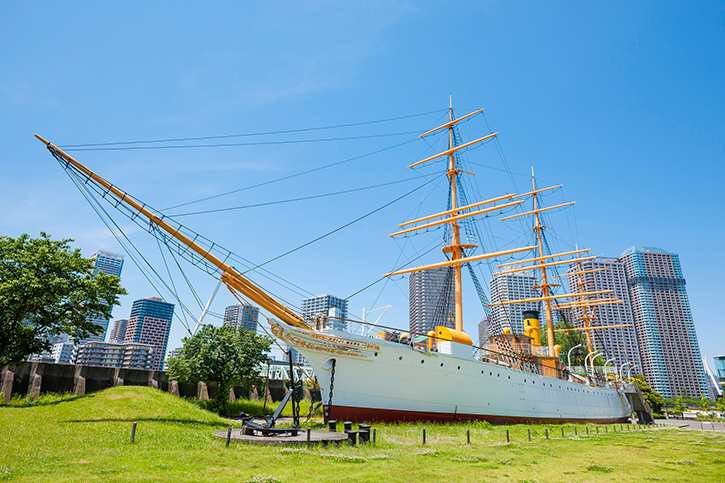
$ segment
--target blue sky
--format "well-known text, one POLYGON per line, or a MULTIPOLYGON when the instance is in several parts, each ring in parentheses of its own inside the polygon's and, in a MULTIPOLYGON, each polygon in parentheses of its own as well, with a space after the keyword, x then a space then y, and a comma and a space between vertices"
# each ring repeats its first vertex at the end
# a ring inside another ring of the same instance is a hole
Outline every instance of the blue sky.
MULTIPOLYGON (((355 140, 206 148, 72 152, 77 158, 109 180, 158 209, 271 180, 403 143, 441 120, 451 92, 457 116, 484 106, 486 115, 461 126, 463 138, 500 130, 500 145, 513 175, 507 176, 493 143, 467 153, 476 170, 476 183, 484 197, 526 188, 532 163, 542 185, 564 184, 547 202, 578 201, 574 210, 551 217, 562 245, 578 243, 598 255, 617 256, 632 245, 656 246, 679 253, 703 354, 724 353, 720 320, 723 228, 723 178, 725 18, 722 2, 539 2, 386 2, 358 4, 328 2, 230 3, 214 6, 185 3, 5 3, 0 6, 4 26, 0 33, 0 163, 0 233, 12 236, 44 230, 53 236, 74 238, 84 252, 122 250, 56 163, 32 136, 36 132, 59 145, 253 133, 335 125, 433 112, 401 120, 342 129, 235 139, 235 143, 392 135, 355 140)), ((368 212, 414 188, 419 181, 408 181, 376 189, 308 201, 178 218, 192 228, 256 263, 265 261, 368 212)), ((344 230, 266 267, 312 293, 352 294, 395 266, 402 245, 385 237, 413 213, 444 209, 444 192, 433 188, 423 204, 419 192, 344 230)), ((433 151, 423 140, 303 176, 186 207, 200 210, 253 204, 362 187, 434 173, 436 166, 414 173, 404 167, 433 151)), ((407 327, 407 280, 375 286, 350 300, 351 314, 391 303, 381 323, 407 327)), ((130 292, 113 316, 126 317, 134 299, 158 295, 129 260, 124 267, 123 282, 130 292)), ((482 312, 472 292, 467 298, 465 329, 472 334, 482 312)), ((202 300, 208 297, 216 282, 186 267, 202 300)), ((140 232, 129 232, 134 242, 159 263, 157 246, 140 232)), ((403 258, 436 242, 436 234, 406 244, 403 258)), ((176 320, 169 347, 177 346, 186 329, 176 320)), ((218 312, 234 300, 224 292, 212 308, 218 312)), ((301 295, 287 292, 283 296, 298 304, 301 295)), ((183 292, 185 303, 194 308, 193 296, 183 292)), ((515 240, 501 235, 502 246, 515 240)), ((435 252, 423 261, 438 261, 435 252)))

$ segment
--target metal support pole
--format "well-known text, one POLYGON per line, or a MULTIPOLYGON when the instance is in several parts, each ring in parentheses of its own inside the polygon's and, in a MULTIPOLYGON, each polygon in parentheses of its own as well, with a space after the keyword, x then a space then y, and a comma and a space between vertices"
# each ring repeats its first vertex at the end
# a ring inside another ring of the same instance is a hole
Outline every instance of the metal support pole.
POLYGON ((506 429, 506 435, 507 443, 511 442, 510 441, 509 429, 506 429))
POLYGON ((422 434, 422 444, 425 445, 426 443, 426 431, 424 427, 422 434))
POLYGON ((136 442, 135 441, 135 435, 137 426, 137 422, 133 422, 130 441, 132 443, 136 442))
POLYGON ((226 440, 226 447, 228 448, 230 444, 231 437, 233 425, 229 425, 226 440))
POLYGON ((207 303, 198 320, 191 334, 193 336, 196 334, 212 303, 223 281, 220 279, 213 292, 207 303))
POLYGON ((470 430, 467 430, 467 444, 470 444, 470 430))

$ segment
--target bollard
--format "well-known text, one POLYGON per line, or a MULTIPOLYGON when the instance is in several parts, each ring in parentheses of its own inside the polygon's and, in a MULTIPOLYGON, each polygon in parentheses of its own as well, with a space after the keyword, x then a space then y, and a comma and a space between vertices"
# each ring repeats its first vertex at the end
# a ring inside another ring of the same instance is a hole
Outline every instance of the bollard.
POLYGON ((527 428, 528 432, 528 441, 531 442, 531 433, 530 428, 527 428))
POLYGON ((359 445, 368 444, 370 440, 370 432, 371 431, 363 429, 365 430, 359 430, 359 435, 358 433, 359 440, 359 445))
POLYGON ((596 430, 597 436, 599 434, 599 430, 598 426, 596 426, 596 430))
POLYGON ((703 422, 701 422, 701 430, 704 430, 703 422))
POLYGON ((136 442, 135 441, 135 435, 137 426, 137 422, 133 422, 130 441, 132 443, 136 442))
POLYGON ((358 430, 361 431, 370 431, 371 427, 371 426, 367 424, 359 423, 358 426, 358 430))
POLYGON ((605 425, 605 433, 608 433, 608 426, 605 425))
POLYGON ((620 424, 620 431, 623 431, 623 426, 624 425, 620 424))
POLYGON ((329 420, 328 423, 328 428, 330 432, 336 432, 336 427, 337 421, 335 420, 329 420))
POLYGON ((561 430, 561 435, 563 439, 565 437, 564 432, 564 428, 562 425, 561 430))
POLYGON ((228 448, 230 444, 231 437, 232 431, 232 425, 230 425, 228 429, 226 440, 226 447, 228 448))
POLYGON ((613 425, 613 432, 616 432, 616 425, 613 425))
POLYGON ((586 435, 590 435, 589 434, 588 426, 585 427, 586 431, 586 435))
POLYGON ((348 446, 355 446, 357 442, 357 436, 358 432, 354 431, 350 430, 352 431, 346 431, 347 437, 347 442, 348 446))
POLYGON ((548 428, 545 428, 545 436, 547 440, 549 439, 548 428))
POLYGON ((426 443, 426 431, 424 427, 422 434, 422 444, 425 445, 426 443))
POLYGON ((509 429, 506 430, 506 435, 507 443, 509 443, 510 442, 509 429))
POLYGON ((578 434, 577 427, 576 426, 574 427, 575 437, 579 435, 578 434))
POLYGON ((373 432, 372 443, 373 447, 375 447, 376 439, 376 430, 374 427, 373 432))
POLYGON ((467 430, 467 444, 470 444, 470 430, 467 430))
POLYGON ((631 431, 631 427, 628 423, 628 431, 631 431))
POLYGON ((311 430, 309 427, 306 432, 306 439, 307 447, 310 447, 311 445, 311 430))
POLYGON ((342 424, 344 424, 344 430, 345 432, 352 431, 352 422, 348 421, 346 421, 342 424))

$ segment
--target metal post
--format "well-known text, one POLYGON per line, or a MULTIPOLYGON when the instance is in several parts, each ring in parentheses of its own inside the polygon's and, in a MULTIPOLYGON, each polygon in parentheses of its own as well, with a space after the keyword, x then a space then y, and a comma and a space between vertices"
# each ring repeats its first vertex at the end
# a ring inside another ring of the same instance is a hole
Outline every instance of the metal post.
POLYGON ((132 443, 136 442, 135 441, 135 435, 137 426, 137 422, 133 422, 130 441, 132 443))
POLYGON ((599 434, 599 430, 598 426, 596 426, 596 430, 597 436, 599 434))
POLYGON ((528 441, 531 442, 531 433, 530 428, 527 428, 528 432, 528 441))
POLYGON ((590 435, 589 434, 588 426, 585 427, 586 431, 586 435, 590 435))
POLYGON ((213 292, 205 307, 202 312, 199 319, 196 324, 192 332, 192 338, 196 334, 214 299, 222 283, 221 277, 213 292))
POLYGON ((422 434, 422 444, 425 445, 426 443, 426 431, 424 427, 422 434))
POLYGON ((467 444, 470 444, 470 430, 467 430, 467 444))
POLYGON ((373 428, 373 434, 372 443, 373 447, 375 447, 376 439, 376 428, 373 428))
POLYGON ((507 443, 511 442, 510 441, 509 429, 506 429, 506 435, 507 443))
POLYGON ((545 428, 545 436, 547 440, 549 439, 548 428, 545 428))
POLYGON ((230 444, 231 437, 232 431, 232 425, 229 425, 226 440, 226 447, 228 448, 230 444))
POLYGON ((306 437, 307 447, 310 447, 311 443, 311 430, 309 427, 306 432, 306 437))
POLYGON ((574 428, 575 436, 578 436, 578 433, 576 425, 574 428))
POLYGON ((271 363, 271 359, 267 359, 267 373, 265 381, 265 386, 263 398, 264 402, 263 403, 263 409, 262 413, 263 415, 266 413, 267 395, 269 379, 270 367, 271 363))
POLYGON ((564 432, 564 428, 562 425, 561 430, 561 435, 563 439, 565 437, 564 432))

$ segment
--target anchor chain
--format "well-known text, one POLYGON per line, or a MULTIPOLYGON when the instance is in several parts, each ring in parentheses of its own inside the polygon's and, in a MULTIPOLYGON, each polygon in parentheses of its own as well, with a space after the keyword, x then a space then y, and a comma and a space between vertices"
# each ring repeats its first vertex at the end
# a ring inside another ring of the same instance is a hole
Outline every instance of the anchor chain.
POLYGON ((333 395, 334 383, 336 360, 332 359, 331 377, 330 382, 330 390, 328 402, 327 421, 331 420, 331 415, 333 395))

